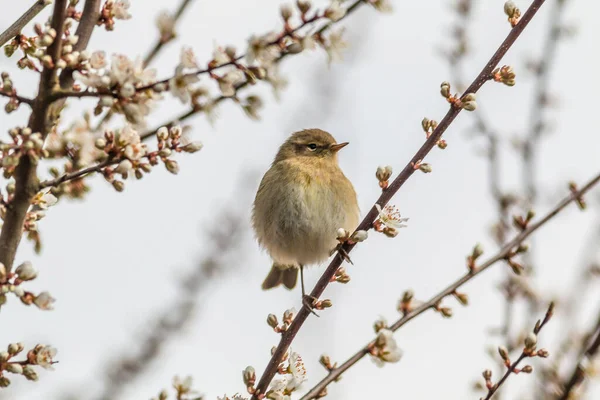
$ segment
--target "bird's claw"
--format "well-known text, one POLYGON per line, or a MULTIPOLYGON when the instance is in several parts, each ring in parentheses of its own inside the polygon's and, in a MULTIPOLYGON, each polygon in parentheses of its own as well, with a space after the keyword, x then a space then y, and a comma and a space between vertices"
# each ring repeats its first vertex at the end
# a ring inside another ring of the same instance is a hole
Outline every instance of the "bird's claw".
POLYGON ((314 311, 314 307, 318 300, 318 299, 312 296, 308 295, 303 295, 302 300, 303 305, 304 305, 308 308, 311 313, 318 317, 321 317, 314 311))

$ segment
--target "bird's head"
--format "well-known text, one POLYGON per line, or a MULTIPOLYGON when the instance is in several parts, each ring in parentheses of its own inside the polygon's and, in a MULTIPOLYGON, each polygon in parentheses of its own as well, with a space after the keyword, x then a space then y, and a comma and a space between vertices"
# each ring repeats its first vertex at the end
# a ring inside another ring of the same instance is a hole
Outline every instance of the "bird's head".
POLYGON ((348 144, 349 142, 337 143, 333 136, 327 132, 319 129, 306 129, 293 134, 281 145, 274 162, 300 157, 306 157, 310 159, 315 159, 329 160, 337 163, 337 152, 348 144))

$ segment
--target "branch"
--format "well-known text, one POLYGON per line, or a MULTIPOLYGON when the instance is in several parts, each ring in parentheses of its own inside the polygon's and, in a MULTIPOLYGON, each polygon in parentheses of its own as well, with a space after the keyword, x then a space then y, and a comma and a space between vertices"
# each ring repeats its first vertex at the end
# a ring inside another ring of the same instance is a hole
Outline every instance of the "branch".
POLYGON ((20 33, 23 28, 38 14, 48 5, 52 2, 51 1, 45 0, 37 0, 31 7, 8 28, 0 35, 0 47, 20 33))
MULTIPOLYGON (((171 36, 167 38, 160 37, 147 55, 143 61, 144 66, 148 66, 165 45, 171 41, 175 38, 175 36, 171 36)), ((183 14, 186 8, 191 4, 192 0, 182 0, 179 6, 173 16, 173 22, 176 23, 180 18, 183 14)))
MULTIPOLYGON (((197 114, 204 110, 200 107, 192 107, 191 109, 170 120, 159 125, 160 128, 164 126, 168 128, 197 114)), ((364 0, 357 0, 347 8, 346 14, 340 19, 336 23, 344 19, 353 12, 361 5, 364 4, 364 0)), ((226 97, 221 95, 209 101, 211 106, 217 105, 226 100, 236 100, 236 97, 226 97)), ((154 128, 140 135, 142 141, 145 141, 154 135, 159 128, 154 128)), ((333 22, 324 25, 313 34, 315 35, 319 35, 325 32, 335 24, 333 22)), ((240 89, 250 86, 249 80, 235 86, 236 95, 240 89)), ((291 54, 289 53, 282 53, 277 59, 273 61, 274 64, 278 64, 291 54)))
POLYGON ((19 103, 23 103, 32 106, 35 100, 28 98, 17 95, 14 93, 8 93, 4 91, 0 90, 0 96, 9 97, 7 98, 16 99, 19 103))
POLYGON ((542 114, 548 103, 548 90, 550 73, 550 69, 556 56, 556 50, 560 33, 560 20, 566 0, 555 1, 551 12, 549 32, 545 36, 546 39, 543 45, 541 54, 543 58, 536 67, 538 74, 534 90, 534 95, 530 117, 530 131, 528 136, 523 144, 523 179, 527 193, 527 198, 531 205, 534 203, 537 197, 537 192, 535 182, 535 151, 536 144, 540 139, 545 127, 542 114))
MULTIPOLYGON (((439 140, 451 123, 458 115, 462 109, 452 105, 448 112, 419 150, 387 189, 383 191, 377 202, 383 208, 415 171, 415 166, 423 160, 439 140)), ((311 311, 305 304, 300 310, 291 325, 282 335, 281 339, 257 385, 255 395, 254 393, 251 400, 258 400, 258 394, 265 394, 268 387, 290 345, 309 315, 311 311)), ((476 93, 482 85, 490 79, 492 72, 502 58, 526 27, 545 0, 535 0, 517 25, 512 29, 507 37, 475 80, 464 93, 476 93)), ((332 261, 309 295, 314 298, 320 297, 342 263, 343 257, 338 254, 332 261)), ((378 214, 377 208, 373 206, 356 230, 369 230, 378 214)), ((343 249, 347 254, 352 250, 355 244, 345 243, 343 249)))
MULTIPOLYGON (((325 18, 324 14, 316 13, 313 17, 304 19, 301 24, 294 28, 287 29, 275 40, 267 44, 269 45, 279 45, 283 43, 285 39, 291 37, 300 30, 312 24, 325 18)), ((64 98, 75 97, 73 98, 110 96, 117 98, 121 98, 120 94, 116 91, 104 92, 93 92, 87 91, 82 93, 75 91, 61 91, 53 94, 53 101, 64 98)), ((178 76, 180 79, 207 74, 212 74, 213 72, 229 66, 238 66, 239 61, 243 60, 247 54, 241 54, 230 61, 219 65, 209 65, 207 68, 201 69, 178 76)), ((142 92, 148 90, 153 90, 158 86, 168 86, 169 82, 174 76, 166 78, 147 85, 135 88, 136 92, 142 92)), ((346 17, 366 1, 362 0, 355 0, 346 10, 345 15, 336 21, 336 23, 342 20, 346 17)), ((315 35, 323 34, 333 23, 327 23, 316 31, 315 35)))
MULTIPOLYGON (((408 322, 428 310, 433 309, 446 297, 452 295, 458 289, 466 283, 499 261, 505 260, 508 255, 528 237, 558 214, 570 204, 575 201, 588 191, 594 186, 600 182, 600 173, 592 179, 580 190, 572 193, 563 200, 553 209, 544 216, 537 222, 532 224, 504 245, 500 251, 475 269, 467 273, 427 301, 405 315, 393 324, 389 329, 393 331, 396 331, 408 322)), ((317 397, 327 385, 334 381, 344 372, 369 353, 370 342, 340 366, 334 369, 320 382, 304 396, 300 400, 309 400, 317 397)))
POLYGON ((543 321, 538 320, 538 321, 533 331, 533 336, 528 336, 525 340, 525 346, 522 352, 518 358, 514 363, 510 364, 510 360, 505 348, 503 354, 502 350, 499 350, 504 362, 508 367, 507 371, 497 383, 492 385, 491 380, 491 371, 487 370, 484 372, 484 376, 488 389, 488 393, 484 400, 490 400, 511 374, 517 374, 521 372, 531 373, 532 368, 528 366, 528 370, 522 369, 520 370, 516 368, 523 359, 536 356, 545 358, 548 356, 548 352, 544 350, 536 351, 537 336, 541 330, 547 323, 553 315, 554 303, 551 303, 543 321))
MULTIPOLYGON (((101 0, 86 0, 78 26, 75 34, 78 36, 78 41, 73 47, 74 50, 80 52, 86 49, 92 34, 100 15, 100 10, 101 0)), ((71 87, 74 81, 72 77, 73 69, 67 68, 60 74, 60 88, 65 89, 71 87)))
POLYGON ((43 181, 39 185, 40 190, 49 187, 55 187, 60 185, 60 184, 80 178, 92 173, 96 173, 101 171, 104 168, 108 166, 117 164, 124 159, 118 158, 108 158, 106 160, 86 168, 69 173, 63 175, 57 178, 50 180, 43 181))
MULTIPOLYGON (((20 158, 19 163, 15 170, 15 192, 13 198, 6 208, 7 209, 0 235, 0 263, 4 264, 8 272, 11 270, 19 243, 22 236, 24 222, 31 202, 38 190, 37 164, 28 155, 20 158)), ((35 132, 40 132, 44 138, 50 128, 48 114, 49 103, 48 98, 57 78, 54 69, 45 67, 41 74, 38 93, 33 105, 28 126, 35 132)), ((67 0, 56 0, 50 25, 57 31, 56 40, 47 48, 47 53, 53 60, 57 60, 61 54, 62 38, 64 31, 64 23, 66 15, 66 8, 67 0)))
POLYGON ((564 389, 558 400, 570 400, 572 392, 585 380, 586 367, 597 354, 600 348, 600 317, 592 331, 586 336, 588 344, 585 350, 579 359, 577 364, 570 378, 564 386, 564 389))

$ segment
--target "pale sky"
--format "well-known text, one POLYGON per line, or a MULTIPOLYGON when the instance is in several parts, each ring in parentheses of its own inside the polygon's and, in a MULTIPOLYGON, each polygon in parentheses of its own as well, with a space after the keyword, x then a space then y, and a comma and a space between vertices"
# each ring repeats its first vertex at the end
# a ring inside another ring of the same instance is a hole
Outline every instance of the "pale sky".
MULTIPOLYGON (((42 372, 36 384, 11 376, 13 384, 0 394, 3 400, 49 400, 69 392, 79 399, 97 399, 110 360, 133 351, 153 315, 161 315, 177 295, 177 280, 214 249, 206 234, 225 223, 224 214, 239 218, 240 241, 223 262, 227 268, 202 291, 193 317, 181 334, 175 335, 141 379, 133 382, 116 399, 147 399, 170 385, 173 375, 193 375, 196 388, 209 399, 244 391, 240 372, 249 364, 262 372, 279 337, 265 324, 266 315, 299 306, 300 293, 280 289, 264 292, 259 287, 271 264, 267 254, 258 248, 249 227, 252 198, 280 143, 295 130, 316 127, 330 131, 338 141, 351 142, 340 154, 340 165, 357 189, 361 210, 367 211, 379 195, 375 167, 387 163, 399 172, 425 139, 419 123, 425 116, 440 121, 448 106, 439 93, 440 82, 451 79, 449 68, 437 50, 450 47, 449 28, 455 17, 446 1, 397 1, 393 15, 383 15, 366 6, 344 21, 351 47, 344 62, 327 69, 325 53, 318 51, 288 58, 281 71, 291 82, 278 103, 264 85, 251 92, 261 93, 266 102, 260 123, 251 121, 232 102, 222 105, 214 128, 202 116, 191 119, 192 137, 205 143, 202 152, 177 157, 182 171, 175 177, 160 167, 140 181, 128 181, 125 193, 117 193, 101 178, 92 179, 92 191, 84 202, 62 200, 40 224, 44 247, 42 255, 35 255, 31 244, 23 240, 16 261, 31 260, 40 273, 31 289, 50 291, 57 300, 51 313, 24 307, 12 297, 2 309, 1 345, 22 340, 28 346, 46 342, 58 348, 56 371, 42 372)), ((355 265, 346 267, 353 280, 347 285, 332 284, 323 296, 332 299, 334 307, 309 318, 292 346, 305 360, 308 372, 307 390, 326 374, 318 364, 319 354, 328 353, 334 361, 342 362, 373 338, 372 323, 380 316, 396 321, 396 303, 406 289, 414 289, 416 298, 426 300, 464 273, 464 258, 476 242, 482 242, 489 257, 495 249, 488 232, 496 214, 487 186, 487 163, 478 153, 484 143, 466 134, 475 119, 464 111, 446 133, 447 150, 434 149, 427 160, 433 166, 433 174, 415 174, 393 200, 410 224, 394 240, 374 233, 351 254, 355 265)), ((405 355, 399 363, 379 368, 367 358, 347 372, 341 382, 329 386, 329 399, 479 399, 471 388, 483 370, 497 365, 485 352, 504 343, 488 332, 502 322, 503 299, 497 288, 507 268, 499 264, 464 287, 472 302, 467 308, 448 298, 445 303, 455 311, 451 320, 429 311, 403 327, 395 336, 405 355)), ((568 180, 583 182, 599 171, 597 135, 594 123, 600 86, 597 76, 598 3, 570 0, 563 20, 577 27, 577 35, 560 43, 550 85, 560 106, 550 111, 554 131, 539 148, 538 180, 541 200, 536 210, 541 215, 566 194, 568 180)), ((169 46, 155 64, 160 78, 170 75, 177 64, 180 46, 191 46, 202 62, 210 58, 214 44, 243 46, 250 35, 279 28, 279 1, 197 0, 180 22, 178 42, 169 46)), ((517 71, 517 85, 512 88, 490 82, 478 93, 478 112, 484 113, 504 137, 502 183, 507 188, 520 189, 520 165, 507 140, 523 134, 528 122, 533 77, 524 70, 528 59, 539 56, 553 0, 549 0, 504 59, 517 71)), ((549 297, 569 293, 598 215, 597 208, 581 213, 573 206, 535 235, 536 288, 549 297)), ((96 31, 89 49, 143 56, 157 36, 153 23, 157 11, 176 2, 132 0, 130 21, 117 21, 115 32, 96 31)), ((473 51, 463 67, 467 80, 474 78, 509 31, 500 0, 478 2, 469 32, 473 51)), ((567 329, 557 317, 539 336, 539 346, 552 351, 567 329)), ((530 399, 534 394, 517 390, 537 378, 533 375, 512 376, 507 383, 509 398, 530 399)), ((169 100, 161 104, 150 121, 152 126, 184 110, 179 102, 169 100)), ((599 300, 597 291, 581 301, 583 327, 593 324, 599 300)), ((38 78, 26 71, 12 74, 20 94, 33 94, 38 78)), ((15 2, 0 15, 0 26, 6 26, 26 9, 15 2)), ((3 119, 4 131, 27 120, 25 108, 3 119)), ((93 107, 93 103, 74 100, 62 119, 73 120, 84 106, 93 107)), ((305 278, 311 288, 322 269, 310 268, 305 278)), ((12 61, 2 56, 0 68, 14 70, 12 61)), ((534 368, 550 360, 531 360, 534 368)), ((589 397, 600 396, 599 386, 589 397)), ((524 12, 527 2, 517 1, 524 12)))

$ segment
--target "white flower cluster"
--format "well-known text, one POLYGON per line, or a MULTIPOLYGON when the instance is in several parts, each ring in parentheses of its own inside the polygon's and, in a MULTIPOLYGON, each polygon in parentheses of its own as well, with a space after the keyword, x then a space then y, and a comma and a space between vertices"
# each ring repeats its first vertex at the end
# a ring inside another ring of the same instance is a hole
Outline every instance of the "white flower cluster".
POLYGON ((20 299, 24 304, 29 305, 33 304, 42 310, 49 310, 53 309, 53 304, 55 300, 48 292, 42 292, 36 296, 35 294, 24 290, 22 283, 28 281, 34 280, 37 276, 37 272, 30 262, 26 261, 21 264, 15 269, 14 274, 10 277, 4 264, 0 263, 0 307, 7 301, 6 294, 12 293, 20 299))
POLYGON ((108 65, 105 52, 98 51, 91 54, 89 62, 82 64, 80 68, 73 73, 74 78, 91 90, 107 94, 99 99, 98 108, 108 107, 114 112, 123 113, 129 122, 140 125, 151 110, 152 101, 157 98, 157 91, 147 87, 156 81, 156 71, 144 67, 142 59, 138 57, 133 61, 124 55, 116 54, 112 56, 110 65, 108 65), (140 90, 142 88, 149 90, 140 90))
POLYGON ((384 328, 379 330, 376 338, 370 351, 373 361, 380 367, 387 363, 394 363, 399 361, 402 356, 402 351, 398 346, 393 336, 393 332, 386 328, 384 328))

